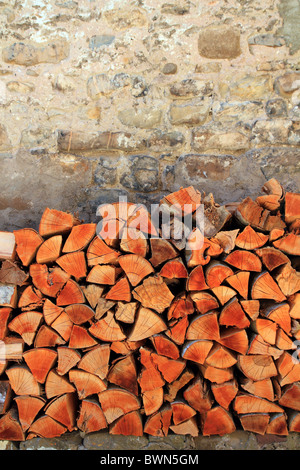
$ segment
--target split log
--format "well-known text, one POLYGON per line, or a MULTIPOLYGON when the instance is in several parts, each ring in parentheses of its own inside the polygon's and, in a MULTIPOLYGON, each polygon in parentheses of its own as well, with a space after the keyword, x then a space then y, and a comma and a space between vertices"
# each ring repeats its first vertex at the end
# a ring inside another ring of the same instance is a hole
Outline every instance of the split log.
POLYGON ((77 426, 82 432, 86 433, 90 433, 98 431, 107 428, 107 423, 103 412, 98 402, 92 398, 87 399, 83 399, 81 402, 79 415, 77 419, 77 426))
POLYGON ((16 238, 14 233, 10 232, 8 232, 0 231, 0 244, 1 248, 0 253, 0 260, 13 260, 15 259, 16 251, 16 238))

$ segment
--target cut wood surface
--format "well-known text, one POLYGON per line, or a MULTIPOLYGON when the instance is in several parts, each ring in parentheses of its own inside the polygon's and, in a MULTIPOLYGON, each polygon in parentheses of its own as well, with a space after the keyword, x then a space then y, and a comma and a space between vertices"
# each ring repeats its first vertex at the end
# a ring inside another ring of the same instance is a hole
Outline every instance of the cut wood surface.
POLYGON ((216 436, 228 435, 238 429, 261 435, 287 436, 291 432, 300 432, 300 274, 299 270, 300 236, 299 194, 286 191, 277 180, 271 179, 265 183, 256 198, 220 206, 211 193, 206 195, 191 186, 166 195, 161 200, 156 213, 152 214, 143 204, 119 202, 105 203, 98 208, 99 223, 80 221, 74 214, 46 207, 41 217, 38 231, 27 227, 8 232, 0 232, 0 440, 22 441, 36 437, 53 438, 78 430, 86 434, 101 431, 115 435, 136 436, 148 435, 162 438, 170 434, 216 436), (197 212, 202 203, 204 210, 204 229, 200 224, 197 212))

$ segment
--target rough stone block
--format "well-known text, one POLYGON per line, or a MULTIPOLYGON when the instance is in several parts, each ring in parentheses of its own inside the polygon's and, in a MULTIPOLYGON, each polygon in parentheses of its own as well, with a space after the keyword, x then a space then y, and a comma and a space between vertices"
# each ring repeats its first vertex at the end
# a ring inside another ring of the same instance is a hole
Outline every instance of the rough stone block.
POLYGON ((254 125, 252 129, 252 134, 251 139, 252 145, 258 146, 273 145, 283 145, 287 143, 292 124, 292 122, 288 120, 282 119, 277 119, 275 120, 258 120, 254 125))
POLYGON ((172 125, 187 125, 191 126, 203 124, 207 119, 209 115, 211 107, 211 101, 209 98, 198 101, 181 104, 172 104, 169 111, 170 121, 172 125))
POLYGON ((147 129, 153 128, 159 125, 161 121, 162 117, 162 110, 155 108, 149 107, 144 108, 139 108, 136 110, 132 108, 122 110, 118 113, 118 117, 121 123, 129 127, 133 127, 147 129))
POLYGON ((26 44, 21 42, 17 42, 3 49, 3 53, 2 54, 4 62, 27 66, 32 66, 41 63, 58 63, 69 56, 69 45, 66 41, 60 40, 56 40, 40 46, 41 45, 26 44))
POLYGON ((158 179, 159 171, 159 165, 157 159, 153 157, 149 156, 141 155, 136 156, 131 156, 126 164, 126 168, 122 172, 120 179, 120 183, 126 188, 131 189, 138 191, 142 191, 146 192, 157 191, 159 183, 158 179))
POLYGON ((112 435, 105 432, 96 432, 86 435, 83 440, 84 447, 88 450, 131 450, 141 449, 147 445, 148 441, 147 437, 124 436, 120 435, 112 435))
POLYGON ((203 152, 217 152, 222 153, 235 152, 239 152, 247 150, 250 146, 249 137, 240 132, 230 130, 216 131, 207 127, 201 127, 203 128, 194 129, 192 133, 192 146, 195 150, 203 152))
POLYGON ((117 30, 125 30, 130 28, 141 27, 145 26, 147 23, 147 17, 144 11, 140 9, 136 8, 116 8, 114 9, 109 9, 103 12, 104 17, 110 26, 117 30))
POLYGON ((248 100, 255 100, 266 99, 270 95, 272 90, 271 77, 265 74, 263 75, 247 75, 241 78, 229 85, 229 90, 231 97, 238 98, 245 101, 248 100))
POLYGON ((274 89, 277 93, 283 97, 288 98, 290 98, 293 93, 300 88, 300 73, 296 72, 288 72, 278 77, 274 82, 274 89))
POLYGON ((221 26, 213 25, 214 26, 209 26, 200 31, 198 41, 198 47, 200 55, 207 58, 216 59, 232 59, 237 57, 241 54, 240 37, 240 33, 237 29, 230 26, 220 25, 221 26))
POLYGON ((60 437, 54 438, 34 438, 24 442, 20 442, 20 450, 62 450, 60 451, 67 450, 78 450, 81 445, 83 441, 79 433, 75 432, 70 433, 66 433, 60 437))
POLYGON ((174 83, 170 88, 170 93, 173 98, 186 99, 192 98, 198 96, 211 95, 213 88, 213 84, 211 81, 199 80, 189 79, 185 79, 180 82, 174 83))
POLYGON ((59 151, 65 151, 69 152, 74 151, 107 150, 116 151, 114 150, 129 151, 139 150, 145 147, 145 142, 140 139, 136 139, 131 133, 121 132, 89 132, 65 130, 59 130, 57 133, 57 146, 59 151))

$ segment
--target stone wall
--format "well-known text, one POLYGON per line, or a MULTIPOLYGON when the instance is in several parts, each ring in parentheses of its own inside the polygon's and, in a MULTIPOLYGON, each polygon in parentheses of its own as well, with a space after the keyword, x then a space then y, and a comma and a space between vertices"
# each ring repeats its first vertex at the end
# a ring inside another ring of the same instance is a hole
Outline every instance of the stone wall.
POLYGON ((98 203, 118 200, 119 195, 127 196, 128 200, 150 204, 159 200, 163 194, 191 184, 205 192, 213 192, 218 202, 236 201, 259 192, 264 181, 274 176, 289 190, 299 190, 300 102, 300 8, 298 0, 217 0, 197 2, 186 0, 104 0, 3 0, 0 4, 1 42, 0 71, 0 152, 1 190, 0 201, 1 229, 12 229, 25 226, 35 227, 45 206, 78 212, 85 221, 93 220, 98 203))
MULTIPOLYGON (((103 202, 117 201, 119 196, 126 196, 129 201, 149 204, 159 201, 163 194, 191 184, 202 191, 212 192, 219 203, 237 201, 247 196, 257 196, 266 180, 275 177, 290 191, 299 191, 300 173, 300 6, 298 0, 209 0, 202 1, 174 0, 1 0, 0 5, 0 161, 1 186, 0 199, 1 230, 10 230, 26 226, 36 228, 45 206, 76 212, 87 222, 94 220, 97 205, 103 202)), ((219 448, 259 448, 267 444, 259 442, 257 437, 239 434, 225 439, 190 440, 173 436, 164 445, 198 448, 209 445, 219 448)), ((77 433, 69 446, 88 448, 93 445, 92 438, 84 440, 77 433)), ((269 446, 288 448, 299 447, 295 435, 269 446)), ((154 446, 155 438, 143 438, 143 447, 154 446)), ((34 440, 20 447, 47 444, 34 440)))

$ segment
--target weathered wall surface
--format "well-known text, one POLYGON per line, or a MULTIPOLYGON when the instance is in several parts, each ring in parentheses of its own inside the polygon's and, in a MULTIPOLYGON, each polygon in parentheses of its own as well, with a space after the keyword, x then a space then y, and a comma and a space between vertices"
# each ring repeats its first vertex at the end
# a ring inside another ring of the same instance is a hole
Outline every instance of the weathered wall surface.
POLYGON ((162 194, 190 184, 206 192, 212 191, 218 202, 237 201, 248 195, 257 195, 264 181, 274 176, 289 190, 299 190, 300 100, 300 9, 298 0, 217 0, 198 2, 186 0, 125 0, 2 0, 0 4, 0 162, 1 182, 0 209, 2 230, 26 226, 35 227, 45 206, 78 212, 87 221, 95 218, 95 208, 101 202, 116 201, 119 195, 127 196, 129 200, 149 203, 158 201, 162 194))

